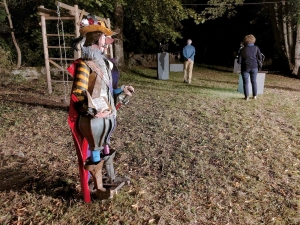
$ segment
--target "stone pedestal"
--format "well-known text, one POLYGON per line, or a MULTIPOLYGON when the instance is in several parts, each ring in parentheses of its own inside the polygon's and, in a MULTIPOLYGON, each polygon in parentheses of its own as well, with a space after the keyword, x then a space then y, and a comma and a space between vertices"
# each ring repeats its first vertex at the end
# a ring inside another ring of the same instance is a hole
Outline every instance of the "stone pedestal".
POLYGON ((234 61, 234 68, 233 73, 235 73, 239 74, 241 71, 241 65, 237 63, 237 60, 239 59, 235 58, 234 61))
POLYGON ((184 65, 182 64, 170 64, 170 72, 183 72, 184 65))
POLYGON ((300 67, 299 65, 297 76, 298 79, 300 79, 300 67))
MULTIPOLYGON (((267 73, 263 73, 261 70, 259 73, 258 71, 257 78, 257 94, 263 94, 265 78, 265 74, 267 73)), ((244 94, 243 86, 243 82, 242 77, 240 74, 239 77, 238 92, 239 92, 243 94, 244 94)), ((252 88, 251 81, 249 81, 249 86, 248 84, 249 90, 249 95, 252 95, 252 88)))
POLYGON ((159 80, 168 80, 169 78, 169 53, 163 52, 157 54, 157 75, 159 80))

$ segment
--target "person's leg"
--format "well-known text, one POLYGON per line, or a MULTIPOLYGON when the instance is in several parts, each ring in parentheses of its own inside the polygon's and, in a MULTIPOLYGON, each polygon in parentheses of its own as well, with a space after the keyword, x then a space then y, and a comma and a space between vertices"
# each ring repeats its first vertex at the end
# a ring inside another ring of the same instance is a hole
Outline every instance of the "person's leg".
POLYGON ((253 98, 256 99, 257 93, 257 77, 258 69, 256 68, 250 71, 250 78, 252 86, 252 88, 253 98))
POLYGON ((188 66, 188 61, 184 61, 184 82, 188 82, 187 72, 188 66))
POLYGON ((193 66, 194 62, 192 60, 191 62, 190 60, 188 69, 189 81, 188 79, 189 84, 190 84, 192 80, 192 76, 193 66))
POLYGON ((248 91, 249 77, 250 75, 248 71, 242 71, 241 75, 243 80, 243 86, 245 98, 247 100, 249 97, 249 89, 248 91))

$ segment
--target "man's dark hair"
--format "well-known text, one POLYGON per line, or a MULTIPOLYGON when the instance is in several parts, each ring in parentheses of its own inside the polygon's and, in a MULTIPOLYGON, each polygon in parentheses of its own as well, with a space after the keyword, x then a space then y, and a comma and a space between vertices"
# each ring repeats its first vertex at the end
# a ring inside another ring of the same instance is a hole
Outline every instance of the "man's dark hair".
POLYGON ((85 42, 83 46, 86 47, 90 46, 94 44, 97 44, 99 40, 100 37, 103 33, 99 31, 94 31, 96 32, 90 32, 86 34, 86 38, 85 42))

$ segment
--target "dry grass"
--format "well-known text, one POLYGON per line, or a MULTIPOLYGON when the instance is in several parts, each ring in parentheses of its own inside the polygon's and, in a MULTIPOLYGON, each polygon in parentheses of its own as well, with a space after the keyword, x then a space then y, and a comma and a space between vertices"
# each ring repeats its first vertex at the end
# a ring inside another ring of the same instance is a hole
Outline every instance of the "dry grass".
POLYGON ((89 204, 83 203, 80 191, 75 150, 67 123, 67 107, 62 101, 64 97, 64 87, 58 84, 54 86, 54 93, 50 97, 44 89, 46 85, 44 80, 0 87, 0 114, 1 118, 0 137, 1 150, 0 155, 0 224, 7 224, 135 224, 190 224, 242 224, 300 224, 300 134, 300 100, 300 80, 279 75, 267 74, 264 92, 257 100, 242 101, 243 95, 237 92, 237 75, 232 73, 231 69, 201 65, 194 69, 193 85, 185 85, 182 81, 182 73, 171 73, 169 81, 156 80, 156 69, 134 68, 123 73, 120 84, 129 83, 135 87, 136 93, 129 104, 119 110, 118 127, 112 138, 112 147, 117 150, 115 165, 118 174, 130 176, 132 182, 130 186, 123 187, 113 199, 103 202, 95 200, 89 204))

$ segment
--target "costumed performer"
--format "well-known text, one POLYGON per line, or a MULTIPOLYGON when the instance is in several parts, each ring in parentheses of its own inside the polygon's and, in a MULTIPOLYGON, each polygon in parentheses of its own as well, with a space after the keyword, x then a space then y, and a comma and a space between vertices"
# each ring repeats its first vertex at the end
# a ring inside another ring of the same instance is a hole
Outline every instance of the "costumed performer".
POLYGON ((117 109, 121 103, 128 103, 128 99, 134 92, 134 87, 124 85, 120 88, 117 87, 119 75, 118 69, 113 60, 106 57, 104 53, 109 44, 113 43, 113 38, 107 37, 116 34, 106 27, 103 21, 98 21, 94 15, 89 14, 86 19, 81 20, 80 28, 80 37, 75 40, 75 45, 80 43, 82 57, 74 62, 68 69, 71 74, 74 74, 74 79, 71 96, 70 104, 69 119, 68 119, 76 147, 79 165, 80 173, 81 186, 85 202, 90 202, 90 189, 88 185, 89 176, 87 171, 89 171, 93 179, 96 192, 98 195, 107 190, 102 186, 105 183, 113 185, 118 183, 123 180, 115 177, 113 161, 116 152, 109 148, 110 142, 110 138, 116 126, 117 109), (102 176, 102 168, 104 165, 107 178, 106 181, 102 176))

